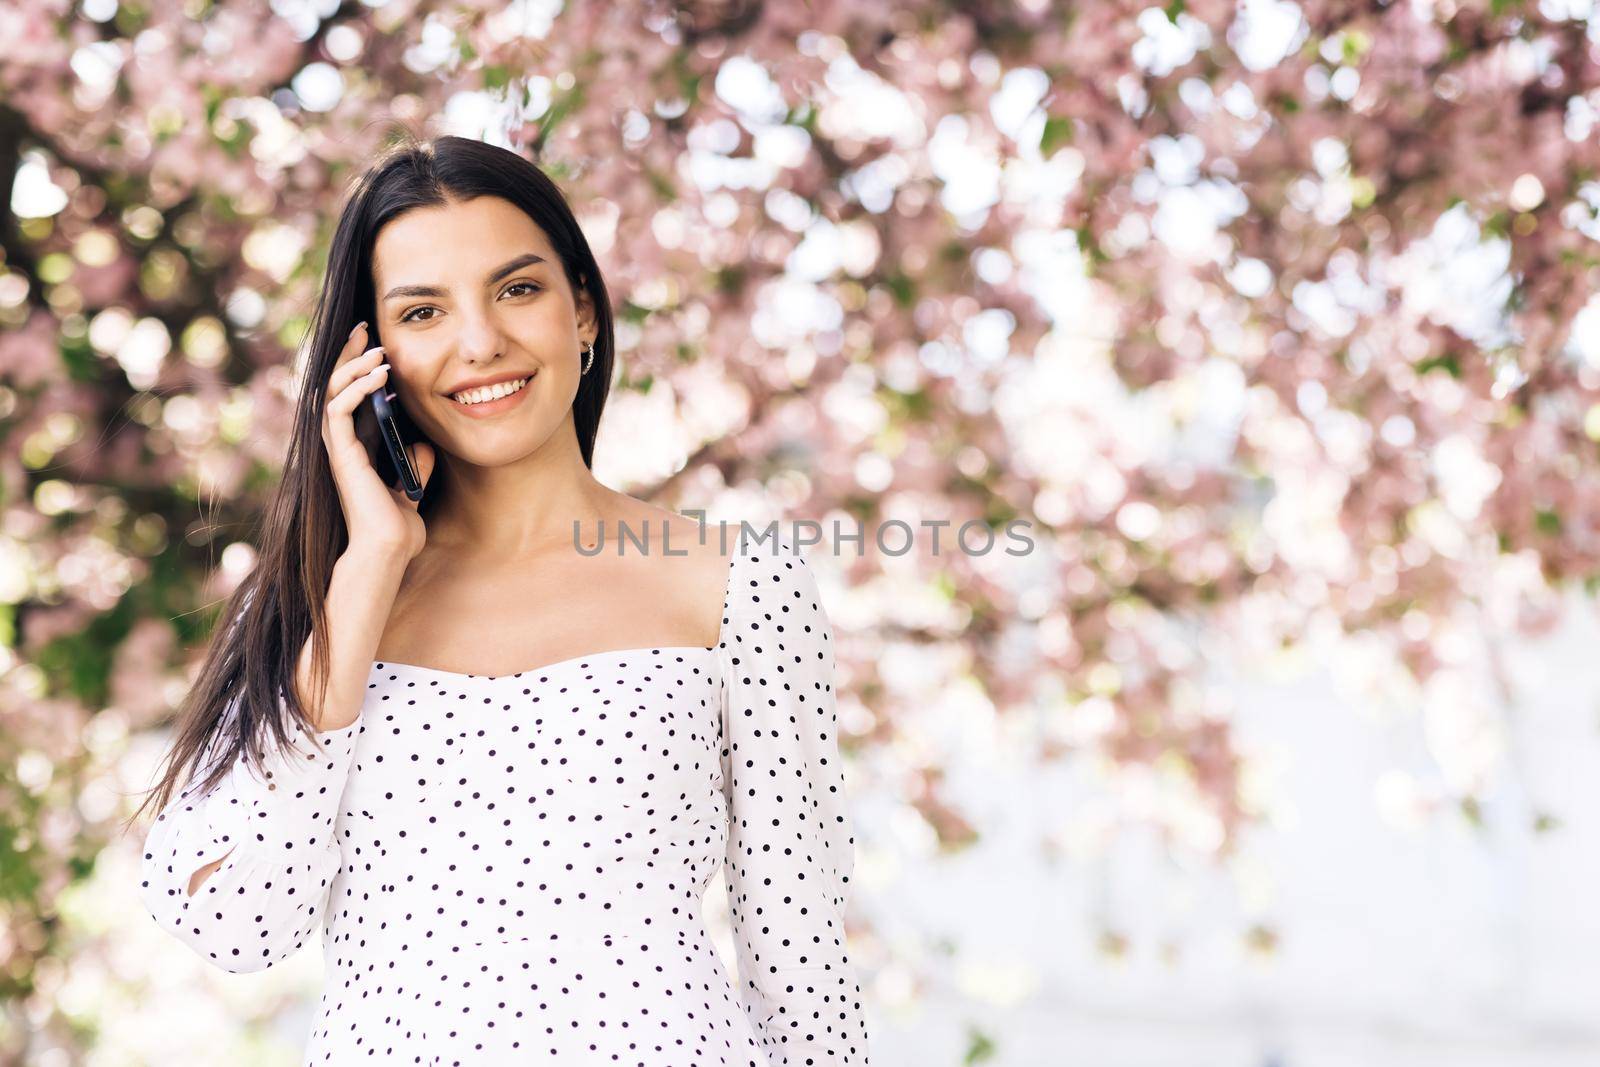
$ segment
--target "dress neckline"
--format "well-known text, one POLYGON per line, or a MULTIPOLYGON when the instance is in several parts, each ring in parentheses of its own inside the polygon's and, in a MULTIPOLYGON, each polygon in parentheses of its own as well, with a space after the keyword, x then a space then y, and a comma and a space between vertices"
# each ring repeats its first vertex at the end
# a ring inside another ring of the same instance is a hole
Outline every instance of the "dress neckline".
POLYGON ((723 608, 716 643, 710 646, 690 645, 643 646, 619 649, 595 651, 520 670, 510 674, 494 675, 458 672, 438 668, 387 660, 374 660, 368 676, 381 670, 392 668, 458 679, 494 680, 540 674, 606 657, 674 652, 679 653, 695 652, 714 655, 723 645, 734 589, 733 579, 740 559, 744 554, 747 542, 742 524, 726 567, 723 608))
POLYGON ((642 646, 629 648, 595 651, 502 675, 476 674, 387 660, 373 661, 371 672, 393 669, 438 675, 459 679, 472 679, 488 681, 521 678, 549 673, 570 666, 582 666, 601 659, 626 655, 643 655, 696 652, 706 654, 713 654, 721 647, 720 643, 713 646, 683 645, 642 646))

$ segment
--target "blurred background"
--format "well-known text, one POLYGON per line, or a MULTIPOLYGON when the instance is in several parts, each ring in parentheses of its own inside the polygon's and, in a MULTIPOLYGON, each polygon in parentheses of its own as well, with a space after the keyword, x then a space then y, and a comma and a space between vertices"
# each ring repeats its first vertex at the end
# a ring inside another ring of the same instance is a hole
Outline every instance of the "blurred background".
POLYGON ((0 9, 0 174, 9 189, 0 270, 0 1062, 35 1065, 297 1064, 321 978, 315 949, 258 975, 216 972, 156 928, 135 897, 139 840, 116 830, 151 778, 221 599, 252 568, 259 511, 283 458, 299 353, 346 185, 401 127, 482 138, 533 157, 567 191, 604 268, 617 307, 619 363, 595 464, 602 481, 663 505, 727 519, 1030 525, 1030 554, 934 552, 926 534, 905 554, 810 549, 838 635, 841 723, 859 842, 849 942, 864 981, 873 1064, 1117 1067, 1550 1066, 1600 1063, 1600 804, 1600 299, 1600 20, 1590 0, 1334 2, 659 3, 14 0, 0 9))

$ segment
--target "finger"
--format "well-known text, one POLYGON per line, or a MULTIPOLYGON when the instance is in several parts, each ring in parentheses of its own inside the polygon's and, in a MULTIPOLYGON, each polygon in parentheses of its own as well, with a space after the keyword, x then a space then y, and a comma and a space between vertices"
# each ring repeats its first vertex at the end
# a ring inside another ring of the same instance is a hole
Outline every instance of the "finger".
POLYGON ((388 364, 381 364, 367 373, 356 377, 328 402, 325 420, 325 428, 330 437, 330 447, 344 447, 356 442, 353 413, 368 395, 385 383, 390 369, 388 364))
POLYGON ((338 367, 362 352, 369 345, 370 328, 364 320, 353 327, 346 339, 342 344, 334 362, 334 368, 338 367))
POLYGON ((336 358, 335 365, 346 361, 362 351, 370 342, 371 330, 369 325, 364 320, 353 327, 340 349, 340 355, 336 358))
MULTIPOLYGON (((370 351, 372 327, 363 320, 351 328, 333 361, 333 370, 338 371, 340 367, 370 351)), ((335 390, 330 390, 330 398, 335 390)))
POLYGON ((341 421, 337 417, 352 415, 365 397, 385 382, 390 368, 389 363, 380 363, 355 376, 329 402, 326 410, 331 422, 341 421))
POLYGON ((329 400, 345 389, 351 381, 369 372, 379 363, 383 362, 386 354, 383 346, 376 346, 337 364, 330 375, 326 392, 329 400))

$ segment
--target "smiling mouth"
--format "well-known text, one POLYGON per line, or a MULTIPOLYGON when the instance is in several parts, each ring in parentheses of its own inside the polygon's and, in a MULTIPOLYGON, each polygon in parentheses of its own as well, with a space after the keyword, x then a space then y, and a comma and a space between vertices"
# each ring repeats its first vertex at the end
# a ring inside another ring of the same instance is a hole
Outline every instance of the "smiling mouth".
POLYGON ((452 401, 464 407, 472 407, 493 402, 515 394, 526 388, 533 375, 524 378, 491 386, 466 390, 450 396, 452 401))

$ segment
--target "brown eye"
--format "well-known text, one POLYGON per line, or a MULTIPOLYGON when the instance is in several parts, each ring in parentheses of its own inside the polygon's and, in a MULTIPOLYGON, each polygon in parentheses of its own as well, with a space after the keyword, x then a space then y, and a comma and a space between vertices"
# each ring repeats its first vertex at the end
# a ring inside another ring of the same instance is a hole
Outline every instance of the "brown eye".
MULTIPOLYGON (((425 310, 438 310, 430 305, 424 305, 409 310, 402 315, 398 321, 402 323, 410 321, 429 321, 415 317, 425 310)), ((517 282, 507 287, 502 296, 506 295, 517 289, 527 289, 533 292, 541 291, 542 287, 535 283, 527 282, 517 282)))

